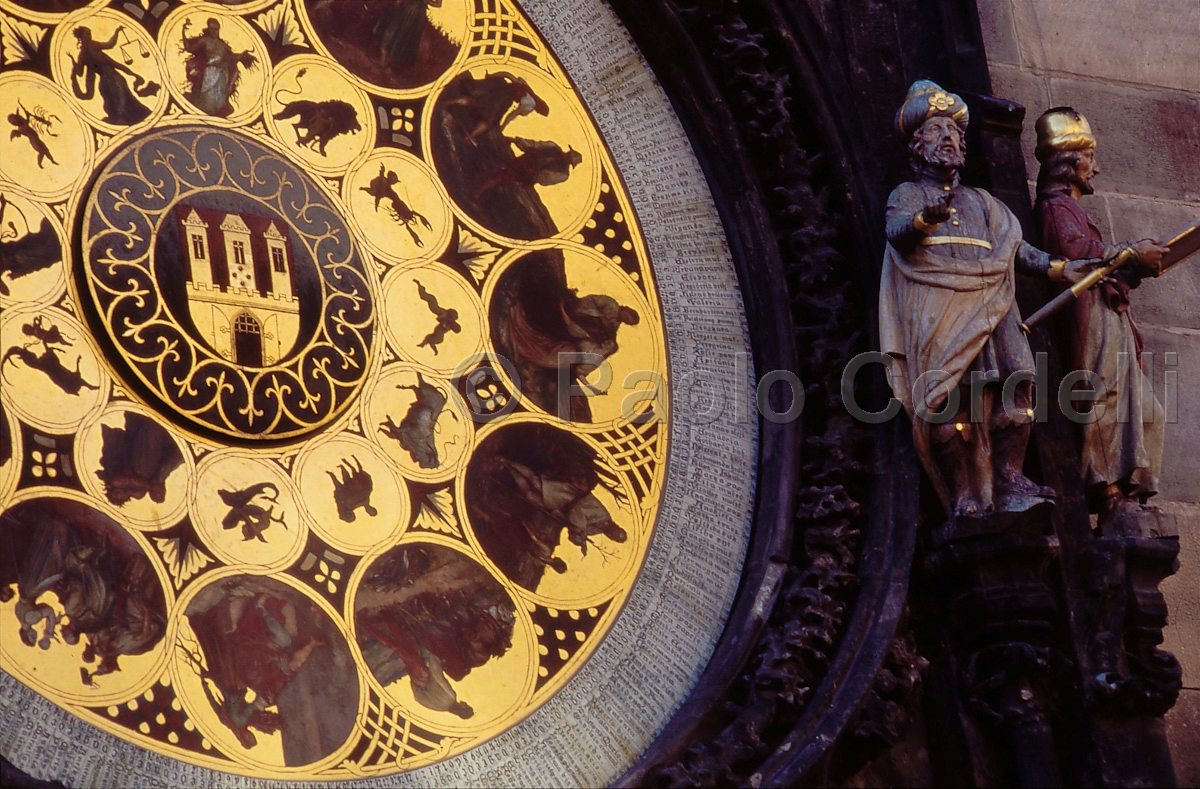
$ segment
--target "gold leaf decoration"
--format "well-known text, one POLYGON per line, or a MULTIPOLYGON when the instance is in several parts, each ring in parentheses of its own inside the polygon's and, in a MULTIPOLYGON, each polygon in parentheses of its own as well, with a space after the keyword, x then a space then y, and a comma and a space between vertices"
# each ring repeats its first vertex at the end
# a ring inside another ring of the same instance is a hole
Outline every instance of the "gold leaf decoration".
POLYGON ((445 488, 431 492, 423 496, 419 504, 418 514, 415 523, 417 527, 462 538, 463 534, 456 514, 454 510, 453 497, 449 489, 445 488))
POLYGON ((46 34, 46 29, 4 14, 0 18, 0 48, 3 52, 3 61, 5 65, 31 60, 35 57, 46 34))
POLYGON ((212 559, 194 544, 188 543, 187 547, 181 551, 182 538, 169 539, 156 537, 155 542, 166 563, 177 590, 185 583, 211 563, 212 559))
POLYGON ((499 255, 501 250, 463 229, 459 237, 458 248, 459 255, 470 256, 463 259, 463 263, 477 284, 481 283, 499 255))
POLYGON ((285 2, 277 5, 254 18, 254 22, 275 41, 282 46, 303 46, 307 43, 300 29, 290 3, 285 2))

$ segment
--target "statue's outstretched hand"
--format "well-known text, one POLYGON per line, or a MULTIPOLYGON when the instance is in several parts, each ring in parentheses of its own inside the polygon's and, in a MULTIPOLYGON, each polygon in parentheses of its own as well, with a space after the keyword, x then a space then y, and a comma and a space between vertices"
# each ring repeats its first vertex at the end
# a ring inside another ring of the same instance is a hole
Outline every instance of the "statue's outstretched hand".
POLYGON ((951 211, 950 204, 954 196, 952 192, 943 198, 936 199, 924 206, 918 214, 922 222, 929 225, 936 225, 949 220, 951 216, 951 211))
POLYGON ((1066 265, 1063 271, 1063 280, 1069 285, 1073 285, 1083 279, 1086 275, 1105 262, 1103 258, 1093 258, 1091 259, 1081 259, 1069 261, 1066 265))
POLYGON ((1139 266, 1155 277, 1161 273, 1161 260, 1164 253, 1168 251, 1168 247, 1161 246, 1152 239, 1143 239, 1132 245, 1137 255, 1139 266))

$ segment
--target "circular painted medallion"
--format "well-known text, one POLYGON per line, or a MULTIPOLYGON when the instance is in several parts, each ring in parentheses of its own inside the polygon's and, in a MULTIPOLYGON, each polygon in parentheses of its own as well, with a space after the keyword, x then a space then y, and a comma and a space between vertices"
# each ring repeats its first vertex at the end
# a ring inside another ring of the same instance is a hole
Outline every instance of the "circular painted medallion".
POLYGON ((306 434, 332 421, 356 395, 368 371, 375 330, 375 286, 339 209, 310 176, 270 146, 235 132, 186 127, 152 133, 126 144, 103 167, 88 196, 82 220, 83 273, 94 321, 116 348, 115 360, 131 381, 147 389, 166 414, 188 426, 249 439, 287 439, 306 434))

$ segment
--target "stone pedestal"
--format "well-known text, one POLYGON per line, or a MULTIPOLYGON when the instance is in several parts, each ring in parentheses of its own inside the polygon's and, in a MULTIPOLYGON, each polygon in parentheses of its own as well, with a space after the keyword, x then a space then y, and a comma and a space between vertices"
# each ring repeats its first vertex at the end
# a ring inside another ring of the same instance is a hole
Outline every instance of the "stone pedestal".
POLYGON ((1054 563, 1059 549, 1048 518, 1053 506, 1045 504, 1021 513, 990 513, 978 518, 960 518, 933 529, 930 548, 915 580, 923 602, 928 635, 940 642, 940 655, 934 658, 946 683, 928 683, 941 724, 948 733, 943 749, 960 749, 966 756, 933 758, 960 781, 971 775, 973 785, 1062 786, 1056 745, 1049 714, 1058 688, 1072 665, 1060 647, 1065 641, 1054 563))
POLYGON ((1084 702, 1092 717, 1100 783, 1104 786, 1156 785, 1172 787, 1175 783, 1162 716, 1174 705, 1181 687, 1181 668, 1175 656, 1158 648, 1167 619, 1167 605, 1158 585, 1178 569, 1179 544, 1173 515, 1148 508, 1104 527, 1104 531, 1116 536, 1099 536, 1080 558, 1090 604, 1084 613, 1089 616, 1088 669, 1084 678, 1084 702))

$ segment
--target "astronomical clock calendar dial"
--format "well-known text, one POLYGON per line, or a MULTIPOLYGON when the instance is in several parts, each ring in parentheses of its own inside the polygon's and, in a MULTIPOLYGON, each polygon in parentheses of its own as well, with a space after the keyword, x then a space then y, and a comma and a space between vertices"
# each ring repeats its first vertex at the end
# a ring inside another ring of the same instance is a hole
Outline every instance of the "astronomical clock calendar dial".
POLYGON ((669 382, 664 319, 653 265, 623 176, 579 93, 522 9, 510 0, 139 2, 3 0, 0 132, 0 657, 4 673, 91 725, 172 760, 254 778, 325 780, 384 776, 443 761, 496 737, 551 701, 587 663, 625 607, 653 539, 667 473, 669 382))

